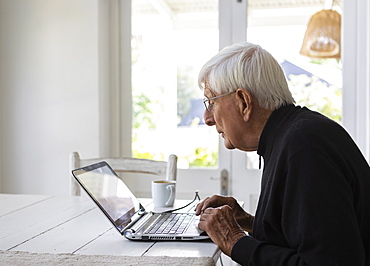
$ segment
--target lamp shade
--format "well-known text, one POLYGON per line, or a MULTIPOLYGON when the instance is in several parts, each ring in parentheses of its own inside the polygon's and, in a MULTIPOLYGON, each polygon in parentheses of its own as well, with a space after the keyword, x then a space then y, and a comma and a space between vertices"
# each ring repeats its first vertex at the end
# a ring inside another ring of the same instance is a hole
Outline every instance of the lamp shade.
POLYGON ((341 28, 341 15, 337 12, 333 10, 321 10, 313 15, 309 21, 300 52, 301 54, 309 57, 318 58, 340 58, 341 48, 340 50, 341 28))

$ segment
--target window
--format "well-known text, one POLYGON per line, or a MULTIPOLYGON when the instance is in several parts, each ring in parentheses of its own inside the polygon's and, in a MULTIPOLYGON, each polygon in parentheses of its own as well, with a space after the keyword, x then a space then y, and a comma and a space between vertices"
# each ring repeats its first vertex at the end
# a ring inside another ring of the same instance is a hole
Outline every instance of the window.
POLYGON ((273 55, 279 61, 285 72, 289 85, 297 104, 301 105, 322 113, 340 123, 342 119, 342 79, 341 62, 337 59, 317 59, 304 56, 299 53, 302 45, 308 23, 311 16, 325 8, 332 8, 341 14, 341 1, 330 1, 330 6, 325 6, 325 1, 285 1, 279 1, 279 6, 277 1, 268 0, 256 1, 251 0, 249 3, 247 40, 251 42, 259 44, 273 55))
POLYGON ((216 167, 218 162, 218 136, 213 129, 205 125, 203 121, 203 91, 199 89, 197 82, 198 73, 205 62, 218 51, 218 0, 198 1, 141 1, 133 0, 132 5, 132 80, 133 102, 133 144, 132 148, 134 157, 165 160, 172 152, 179 157, 178 164, 179 168, 202 167, 216 167))

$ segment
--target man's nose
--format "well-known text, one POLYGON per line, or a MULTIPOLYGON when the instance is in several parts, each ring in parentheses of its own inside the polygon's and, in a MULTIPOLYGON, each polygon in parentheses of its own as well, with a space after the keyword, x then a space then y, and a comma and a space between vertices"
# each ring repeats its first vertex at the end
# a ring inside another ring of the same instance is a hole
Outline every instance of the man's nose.
POLYGON ((213 116, 212 112, 205 110, 204 113, 204 121, 206 125, 211 126, 215 125, 214 117, 213 116))

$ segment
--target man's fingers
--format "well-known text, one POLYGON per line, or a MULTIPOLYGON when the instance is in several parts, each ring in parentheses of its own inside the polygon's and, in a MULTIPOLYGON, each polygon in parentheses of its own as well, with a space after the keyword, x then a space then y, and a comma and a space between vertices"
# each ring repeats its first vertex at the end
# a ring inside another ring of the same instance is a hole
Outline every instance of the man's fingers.
POLYGON ((208 197, 206 198, 202 201, 203 202, 198 203, 195 209, 196 212, 195 213, 196 215, 200 215, 204 209, 204 204, 205 206, 206 202, 208 202, 209 197, 208 197))
POLYGON ((210 197, 208 197, 198 204, 195 209, 196 213, 196 215, 199 215, 207 209, 207 208, 212 207, 216 208, 224 205, 229 205, 229 207, 231 202, 232 204, 232 199, 234 199, 230 197, 226 197, 218 195, 214 195, 210 197))
POLYGON ((211 208, 207 208, 201 213, 200 217, 200 221, 198 225, 198 227, 199 229, 207 232, 208 228, 206 227, 210 224, 212 224, 212 216, 214 216, 213 211, 215 209, 211 208))

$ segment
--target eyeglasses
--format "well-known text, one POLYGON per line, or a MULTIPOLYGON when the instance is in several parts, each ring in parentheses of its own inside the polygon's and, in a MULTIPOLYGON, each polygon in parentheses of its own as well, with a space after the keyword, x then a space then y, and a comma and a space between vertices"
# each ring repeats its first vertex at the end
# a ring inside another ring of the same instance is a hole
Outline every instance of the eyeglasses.
POLYGON ((219 98, 233 93, 236 91, 232 91, 234 92, 231 92, 221 95, 214 97, 207 99, 209 98, 204 98, 203 101, 204 105, 206 109, 206 110, 210 112, 212 109, 214 104, 209 101, 216 99, 217 98, 219 98))

